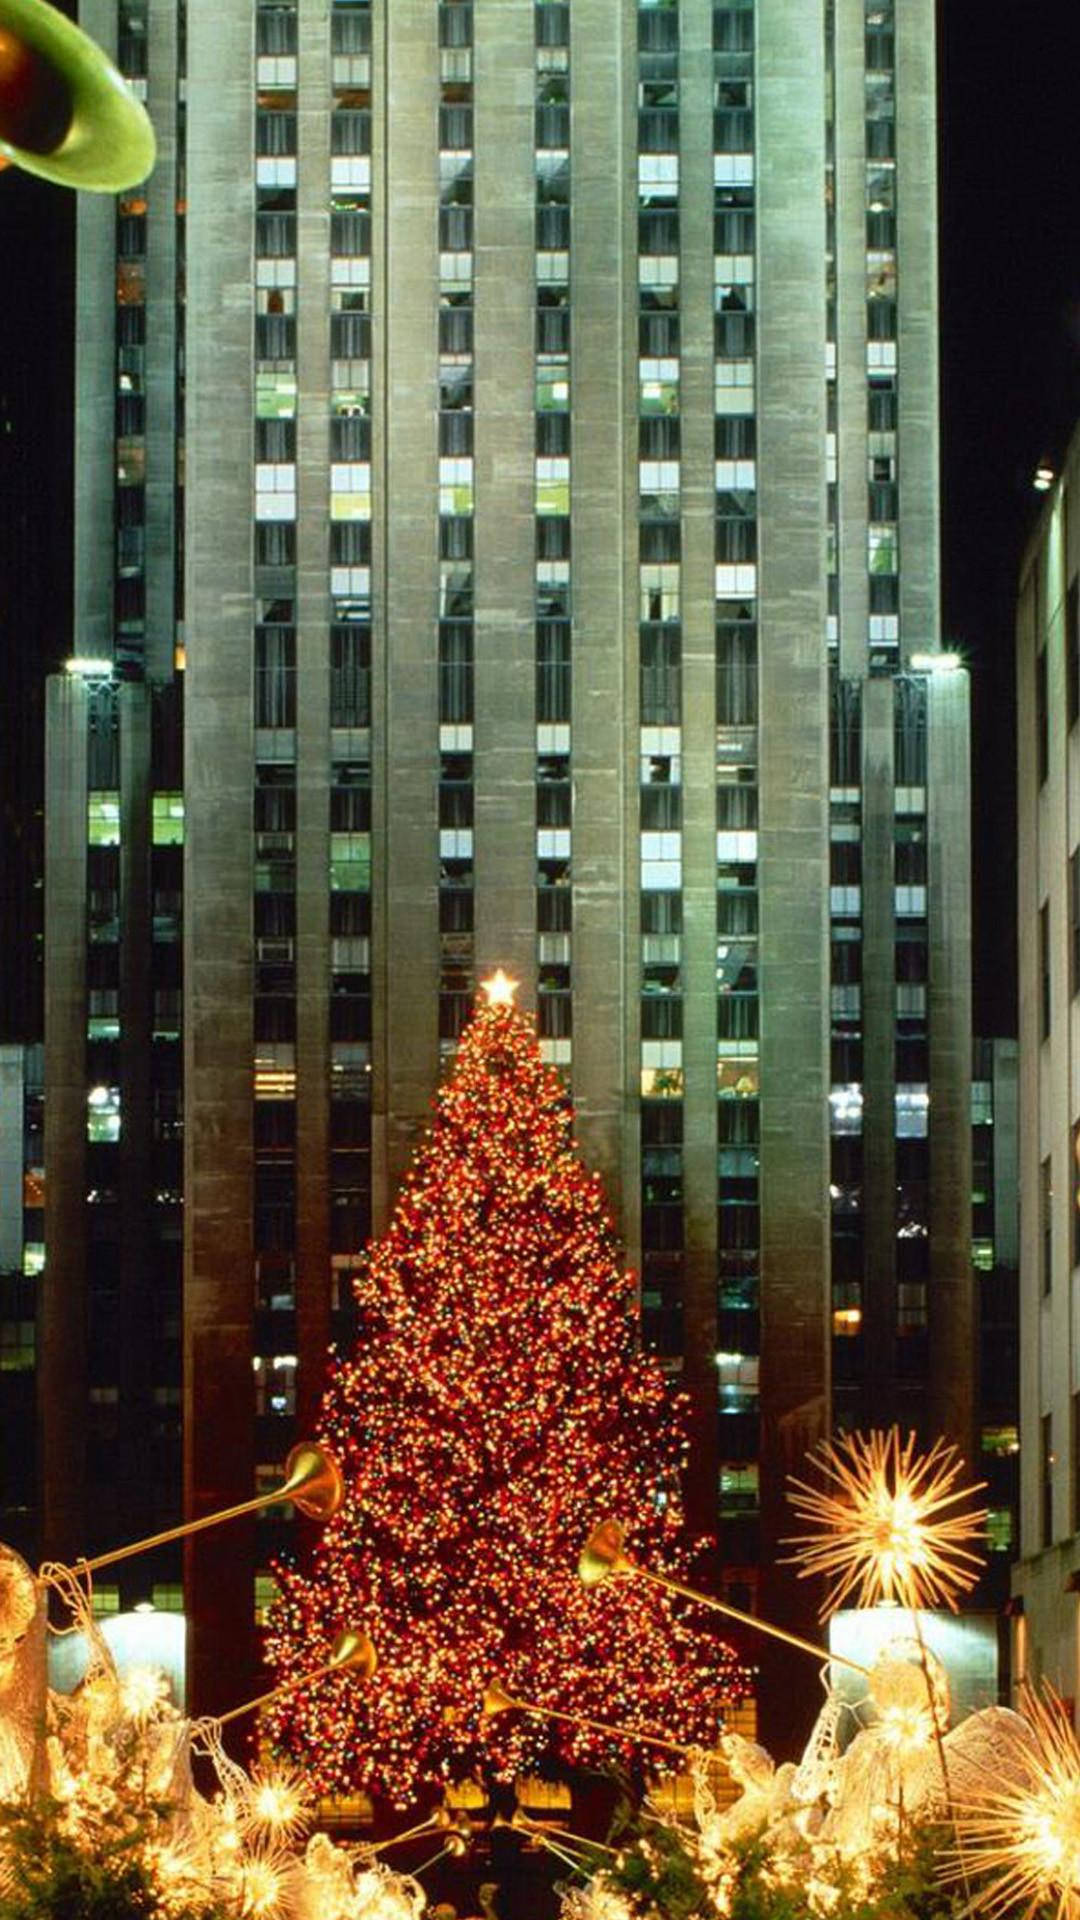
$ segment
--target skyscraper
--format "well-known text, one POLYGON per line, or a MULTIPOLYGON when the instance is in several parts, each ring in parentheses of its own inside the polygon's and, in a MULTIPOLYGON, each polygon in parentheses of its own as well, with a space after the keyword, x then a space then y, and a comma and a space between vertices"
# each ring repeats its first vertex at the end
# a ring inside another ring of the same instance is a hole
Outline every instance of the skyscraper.
POLYGON ((1020 1415, 1021 1447, 1020 1562, 1015 1572, 1017 1672, 1052 1681, 1066 1696, 1075 1696, 1080 1671, 1075 1596, 1080 1587, 1080 1397, 1072 1329, 1080 1244, 1080 1116, 1075 1073, 1076 996, 1080 988, 1080 851, 1076 841, 1076 732, 1080 714, 1080 557, 1077 504, 1080 493, 1080 434, 1075 431, 1022 557, 1016 611, 1018 835, 1020 1234, 1020 1415))
MULTIPOLYGON (((792 1620, 807 1601, 776 1563, 785 1474, 830 1422, 899 1419, 972 1437, 967 680, 939 644, 934 40, 931 0, 674 0, 287 0, 210 10, 136 0, 94 0, 89 23, 146 91, 162 157, 147 189, 81 213, 77 599, 80 649, 112 655, 121 679, 184 682, 184 1447, 192 1508, 241 1497, 310 1410, 359 1247, 385 1217, 479 977, 500 962, 513 973, 574 1096, 583 1152, 601 1170, 641 1286, 643 1325, 691 1396, 694 1522, 720 1532, 721 1578, 738 1599, 792 1620)), ((187 1559, 198 1702, 230 1705, 262 1550, 234 1536, 187 1559)))

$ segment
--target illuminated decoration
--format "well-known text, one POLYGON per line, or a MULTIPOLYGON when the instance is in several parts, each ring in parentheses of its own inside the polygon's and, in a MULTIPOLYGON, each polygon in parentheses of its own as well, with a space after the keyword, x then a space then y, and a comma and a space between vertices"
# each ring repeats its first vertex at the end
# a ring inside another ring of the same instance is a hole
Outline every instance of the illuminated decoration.
POLYGON ((146 112, 102 50, 77 26, 44 0, 0 0, 0 168, 9 163, 61 185, 113 194, 144 179, 152 169, 155 156, 154 134, 146 112))
POLYGON ((29 1629, 38 1607, 38 1595, 32 1573, 20 1557, 7 1548, 0 1547, 0 1678, 11 1662, 16 1646, 29 1629))
MULTIPOLYGON (((139 1912, 147 1920, 190 1920, 197 1914, 222 1920, 418 1920, 427 1899, 415 1876, 399 1875, 375 1860, 371 1846, 339 1847, 322 1834, 301 1842, 314 1820, 314 1794, 300 1768, 267 1763, 247 1772, 221 1746, 221 1720, 189 1722, 176 1710, 164 1675, 147 1667, 120 1674, 94 1612, 86 1566, 45 1568, 36 1579, 18 1557, 0 1545, 0 1895, 23 1893, 35 1911, 86 1911, 80 1889, 92 1887, 94 1911, 139 1912), (45 1593, 50 1588, 65 1602, 87 1654, 86 1675, 70 1696, 46 1690, 45 1593), (213 1783, 208 1798, 193 1784, 191 1756, 200 1756, 213 1783)), ((374 1653, 364 1636, 346 1632, 336 1643, 337 1670, 374 1672, 374 1653)), ((291 1467, 294 1494, 301 1479, 308 1498, 333 1496, 317 1461, 291 1467)), ((464 1851, 467 1833, 441 1808, 428 1825, 455 1851, 464 1851)))
POLYGON ((237 1896, 241 1914, 256 1920, 286 1920, 293 1908, 295 1898, 291 1884, 293 1876, 293 1860, 286 1852, 251 1852, 237 1868, 237 1896))
POLYGON ((633 1920, 635 1910, 626 1896, 600 1876, 596 1876, 583 1887, 571 1887, 564 1893, 561 1910, 565 1920, 633 1920))
POLYGON ((161 1671, 146 1667, 135 1667, 125 1673, 119 1681, 119 1695, 121 1710, 127 1719, 137 1722, 144 1722, 157 1718, 162 1711, 170 1707, 170 1692, 168 1682, 161 1671))
POLYGON ((343 1481, 337 1461, 328 1448, 307 1439, 295 1444, 285 1463, 286 1479, 280 1486, 266 1490, 237 1505, 207 1514, 89 1559, 81 1559, 74 1569, 59 1563, 42 1568, 41 1579, 63 1592, 73 1606, 77 1605, 72 1589, 79 1579, 170 1542, 210 1529, 276 1504, 292 1503, 308 1518, 323 1524, 337 1512, 343 1498, 343 1481))
POLYGON ((904 1443, 896 1429, 844 1435, 823 1444, 810 1456, 824 1474, 826 1485, 816 1487, 792 1477, 790 1502, 801 1519, 810 1523, 814 1531, 791 1538, 799 1578, 823 1576, 829 1584, 821 1612, 824 1618, 849 1601, 860 1608, 893 1601, 912 1610, 945 1605, 956 1611, 958 1595, 973 1587, 983 1561, 971 1544, 983 1537, 986 1509, 957 1511, 979 1488, 961 1482, 964 1462, 952 1446, 939 1439, 925 1455, 916 1455, 914 1433, 904 1443))
POLYGON ((898 1753, 911 1754, 929 1749, 938 1732, 944 1733, 949 1726, 950 1698, 947 1672, 939 1659, 916 1641, 892 1641, 880 1653, 872 1666, 869 1683, 870 1697, 876 1712, 876 1724, 886 1745, 898 1753))
POLYGON ((220 1716, 214 1724, 220 1727, 265 1707, 294 1689, 307 1688, 323 1678, 349 1671, 361 1674, 369 1680, 377 1668, 377 1653, 368 1635, 345 1630, 335 1638, 328 1660, 320 1667, 298 1671, 275 1687, 231 1709, 220 1716))
POLYGON ((666 1596, 624 1582, 587 1595, 574 1577, 578 1546, 592 1513, 617 1506, 631 1517, 635 1543, 674 1575, 682 1571, 679 1478, 686 1447, 659 1363, 638 1349, 631 1278, 622 1269, 601 1185, 576 1156, 566 1089, 541 1059, 533 1022, 503 999, 483 995, 458 1047, 454 1073, 437 1096, 435 1121, 405 1181, 388 1232, 361 1261, 356 1282, 358 1333, 354 1355, 336 1362, 323 1404, 321 1429, 344 1469, 346 1499, 303 1568, 279 1567, 280 1597, 269 1616, 268 1653, 280 1681, 317 1662, 341 1619, 362 1620, 380 1649, 379 1686, 361 1689, 345 1675, 276 1703, 264 1719, 274 1744, 302 1764, 321 1793, 375 1789, 407 1805, 423 1783, 526 1772, 547 1752, 581 1764, 632 1756, 635 1730, 685 1743, 715 1744, 726 1701, 745 1695, 749 1681, 723 1645, 677 1620, 666 1596), (632 1729, 616 1735, 513 1715, 483 1716, 482 1691, 495 1674, 512 1698, 632 1729))
POLYGON ((311 1824, 314 1807, 314 1798, 302 1772, 294 1767, 274 1765, 252 1768, 250 1797, 247 1813, 247 1831, 265 1835, 280 1842, 294 1839, 311 1824))
POLYGON ((0 1544, 0 1802, 16 1798, 24 1789, 40 1749, 40 1730, 45 1698, 45 1607, 29 1566, 13 1551, 0 1544))
POLYGON ((513 1006, 519 981, 507 975, 500 966, 494 974, 480 983, 481 991, 485 994, 488 1006, 513 1006))
POLYGON ((697 1605, 717 1612, 747 1627, 809 1654, 824 1664, 837 1663, 866 1676, 870 1670, 845 1655, 831 1652, 758 1616, 750 1614, 704 1591, 692 1588, 664 1573, 631 1560, 625 1551, 625 1530, 619 1522, 609 1518, 595 1525, 585 1542, 578 1559, 578 1577, 584 1587, 592 1588, 616 1576, 635 1576, 666 1592, 686 1599, 697 1605))
POLYGON ((1066 1705, 1048 1685, 1041 1694, 1025 1684, 1022 1691, 1023 1724, 1029 1737, 1015 1742, 1012 1767, 993 1766, 980 1771, 958 1795, 958 1846, 944 1873, 950 1881, 966 1876, 975 1884, 973 1908, 991 1917, 1017 1911, 1026 1919, 1038 1909, 1054 1905, 1059 1920, 1080 1916, 1080 1746, 1066 1705))
MULTIPOLYGON (((640 1915, 679 1914, 723 1920, 731 1913, 802 1914, 824 1920, 835 1911, 889 1914, 896 1920, 949 1911, 928 1874, 948 1882, 963 1878, 958 1849, 948 1848, 931 1858, 924 1842, 938 1847, 942 1812, 941 1777, 932 1747, 922 1738, 909 1749, 884 1737, 877 1705, 853 1708, 830 1693, 800 1763, 776 1766, 763 1748, 734 1734, 723 1737, 722 1752, 739 1793, 734 1802, 717 1769, 717 1756, 694 1755, 681 1799, 654 1790, 614 1856, 564 1854, 589 1880, 563 1895, 562 1920, 639 1920, 640 1915)), ((1025 1718, 994 1706, 971 1714, 946 1736, 953 1776, 966 1796, 985 1801, 988 1780, 1003 1806, 1005 1782, 1030 1787, 1037 1737, 1025 1718)), ((1013 1885, 988 1912, 988 1920, 999 1920, 1035 1889, 1013 1885)), ((895 1705, 906 1683, 888 1677, 877 1672, 882 1701, 895 1705)), ((1015 1836, 1018 1796, 1013 1792, 1001 1831, 1004 1842, 1015 1836)), ((888 1665, 904 1665, 903 1642, 889 1650, 888 1665)), ((976 1862, 965 1831, 963 1862, 969 1872, 976 1862)), ((1046 1879, 1039 1882, 1043 1901, 1061 1891, 1046 1879)), ((978 1911, 984 1904, 978 1891, 962 1912, 978 1911)), ((1068 1853, 1067 1840, 1054 1857, 1068 1853)))
MULTIPOLYGON (((821 1661, 826 1697, 800 1762, 777 1767, 766 1750, 731 1733, 721 1736, 720 1755, 740 1792, 734 1801, 717 1793, 716 1754, 690 1756, 693 1819, 681 1818, 678 1800, 648 1802, 636 1838, 564 1902, 564 1920, 580 1920, 628 1897, 630 1913, 664 1910, 669 1889, 677 1887, 680 1911, 702 1915, 785 1907, 822 1918, 856 1901, 901 1915, 921 1910, 890 1874, 910 1870, 905 1845, 917 1825, 930 1830, 982 1781, 1016 1779, 1017 1761, 1031 1737, 1024 1721, 1004 1708, 984 1708, 949 1730, 949 1691, 946 1670, 925 1644, 918 1607, 929 1601, 951 1601, 974 1582, 980 1561, 972 1546, 984 1515, 956 1509, 971 1490, 958 1485, 962 1464, 943 1442, 921 1459, 893 1433, 844 1438, 815 1456, 830 1482, 824 1491, 796 1482, 796 1506, 814 1530, 797 1540, 799 1572, 825 1573, 831 1581, 826 1613, 854 1591, 858 1602, 901 1601, 911 1608, 913 1638, 888 1640, 868 1667, 843 1657, 838 1662, 864 1675, 865 1694, 852 1702, 828 1684, 829 1660, 821 1661)), ((628 1555, 619 1523, 609 1518, 595 1525, 580 1556, 579 1577, 588 1588, 606 1590, 628 1574, 663 1581, 628 1555)), ((965 1849, 959 1834, 951 1854, 971 1908, 965 1849)), ((1078 1786, 1076 1859, 1080 1873, 1080 1790, 1078 1786)), ((705 1605, 723 1604, 665 1581, 705 1605)), ((768 1622, 748 1621, 768 1634, 779 1631, 768 1622)))
POLYGON ((580 1714, 567 1713, 551 1706, 543 1706, 509 1696, 496 1680, 485 1687, 482 1702, 482 1712, 485 1718, 506 1711, 517 1711, 540 1718, 585 1727, 597 1732, 623 1738, 636 1745, 653 1747, 666 1751, 684 1754, 694 1753, 697 1749, 667 1738, 643 1732, 635 1728, 596 1720, 580 1714))

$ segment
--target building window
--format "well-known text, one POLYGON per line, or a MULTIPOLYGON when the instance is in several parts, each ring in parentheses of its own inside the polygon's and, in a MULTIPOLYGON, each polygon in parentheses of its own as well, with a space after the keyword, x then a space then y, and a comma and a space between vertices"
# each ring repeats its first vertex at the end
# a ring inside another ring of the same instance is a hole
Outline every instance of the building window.
POLYGON ((732 1461, 722 1463, 720 1469, 719 1510, 721 1519, 734 1519, 756 1514, 759 1508, 759 1469, 757 1461, 732 1461))
POLYGON ((988 1509, 986 1521, 986 1537, 988 1552, 993 1553, 1011 1553, 1013 1549, 1014 1535, 1013 1513, 1008 1507, 988 1509))
POLYGON ((184 834, 184 805, 182 792, 158 792, 152 796, 152 840, 154 846, 182 845, 184 834))
POLYGON ((1080 718, 1080 574, 1073 574, 1065 599, 1065 709, 1067 713, 1067 726, 1074 727, 1080 718))
POLYGON ((330 883, 332 891, 366 891, 370 889, 371 873, 371 835, 365 832, 331 832, 330 883))
POLYGON ((296 668, 295 631, 291 626, 259 625, 255 632, 255 723, 258 728, 274 729, 295 727, 296 668))
POLYGON ((1052 1285, 1052 1199, 1051 1160, 1048 1156, 1041 1163, 1040 1198, 1040 1232, 1042 1292, 1045 1297, 1050 1294, 1052 1285))
POLYGON ((1050 1037, 1051 1021, 1050 927, 1049 901, 1041 906, 1039 916, 1040 1017, 1040 1040, 1046 1040, 1050 1037))
POLYGON ((1049 729, 1047 652, 1044 645, 1036 656, 1036 747, 1039 785, 1044 784, 1047 778, 1049 765, 1049 729))
POLYGON ((1074 847, 1068 856, 1068 996, 1080 992, 1080 847, 1074 847))
POLYGON ((35 1324, 33 1320, 0 1321, 0 1371, 29 1371, 33 1369, 35 1357, 35 1324))
POLYGON ((114 846, 120 843, 120 801, 119 792, 115 790, 97 790, 89 793, 88 800, 87 837, 89 846, 114 846))
POLYGON ((1080 1120, 1073 1124, 1071 1131, 1071 1218, 1070 1257, 1072 1266, 1080 1265, 1080 1120))
POLYGON ((254 1617, 257 1626, 264 1626, 270 1610, 278 1596, 277 1582, 270 1573, 256 1573, 254 1584, 254 1617))
POLYGON ((87 1136, 89 1141, 96 1144, 113 1143, 119 1140, 121 1131, 120 1092, 119 1087, 99 1085, 91 1089, 87 1096, 87 1136))

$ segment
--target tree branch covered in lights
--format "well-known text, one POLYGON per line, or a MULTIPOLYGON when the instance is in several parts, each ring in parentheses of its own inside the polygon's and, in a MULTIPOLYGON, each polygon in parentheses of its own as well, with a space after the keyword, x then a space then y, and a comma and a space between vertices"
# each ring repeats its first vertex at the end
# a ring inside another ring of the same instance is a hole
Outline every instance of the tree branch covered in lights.
POLYGON ((229 1909, 206 1891, 188 1884, 171 1888, 154 1852, 164 1858, 168 1843, 155 1839, 159 1828, 164 1831, 165 1817, 159 1809, 146 1807, 133 1794, 128 1801, 90 1816, 89 1830, 73 1834, 57 1802, 28 1800, 11 1807, 0 1807, 0 1920, 118 1920, 224 1920, 229 1909))
POLYGON ((714 1743, 726 1701, 744 1695, 748 1681, 723 1643, 674 1619, 668 1598, 637 1582, 611 1581, 602 1593, 585 1593, 575 1575, 581 1540, 600 1512, 627 1517, 635 1550, 672 1572, 683 1567, 678 1483, 686 1448, 658 1362, 638 1349, 630 1277, 622 1270, 601 1186, 576 1155, 567 1100, 556 1074, 542 1063, 532 1023, 495 991, 476 1010, 384 1238, 370 1249, 357 1282, 358 1338, 352 1358, 334 1363, 320 1426, 345 1470, 347 1498, 303 1570, 280 1568, 281 1596, 271 1616, 268 1651, 281 1680, 313 1668, 342 1624, 362 1626, 380 1651, 379 1675, 361 1687, 343 1675, 279 1701, 268 1716, 272 1736, 326 1791, 368 1786, 404 1805, 422 1784, 479 1770, 505 1777, 552 1754, 583 1764, 633 1753, 601 1735, 509 1714, 485 1721, 480 1710, 484 1685, 495 1677, 517 1698, 678 1739, 714 1743))

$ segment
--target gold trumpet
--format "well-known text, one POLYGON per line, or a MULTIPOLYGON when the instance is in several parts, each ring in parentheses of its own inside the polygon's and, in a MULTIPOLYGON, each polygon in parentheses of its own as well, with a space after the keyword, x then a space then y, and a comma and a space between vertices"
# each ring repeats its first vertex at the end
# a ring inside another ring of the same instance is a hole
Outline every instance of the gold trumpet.
POLYGON ((58 184, 113 194, 146 178, 155 163, 155 140, 149 117, 114 66, 92 39, 45 0, 0 0, 0 167, 9 163, 58 184))
POLYGON ((280 1487, 259 1494, 246 1502, 201 1517, 90 1559, 80 1559, 72 1570, 78 1575, 89 1574, 139 1554, 275 1504, 292 1502, 309 1518, 321 1522, 329 1520, 339 1509, 344 1495, 344 1484, 340 1469, 331 1451, 318 1442, 304 1441, 294 1446, 287 1458, 285 1467, 286 1479, 280 1487))
POLYGON ((630 1741, 685 1755, 694 1750, 691 1746, 659 1736, 648 1734, 629 1726, 603 1722, 584 1715, 561 1710, 512 1697, 497 1679, 488 1683, 484 1690, 481 1705, 481 1718, 489 1718, 506 1711, 519 1711, 539 1718, 552 1719, 630 1741))
POLYGON ((848 1657, 821 1647, 800 1636, 632 1561, 624 1551, 625 1532, 618 1521, 608 1518, 598 1523, 587 1538, 579 1559, 578 1574, 583 1585, 591 1587, 615 1576, 636 1576, 671 1593, 713 1610, 754 1630, 772 1637, 809 1654, 820 1662, 840 1665, 869 1678, 870 1669, 848 1657))
POLYGON ((370 1679, 377 1669, 377 1652, 368 1634, 346 1629, 335 1639, 328 1662, 310 1672, 292 1677, 272 1689, 237 1706, 220 1716, 215 1716, 214 1723, 219 1727, 236 1720, 293 1692, 307 1687, 326 1677, 346 1672, 355 1672, 363 1679, 370 1679))
POLYGON ((496 1815, 491 1824, 493 1830, 512 1830, 526 1835, 533 1846, 546 1850, 574 1870, 583 1871, 590 1867, 595 1870, 598 1855, 614 1856, 614 1849, 568 1831, 560 1827, 553 1831, 542 1822, 531 1819, 518 1807, 510 1817, 496 1815))
POLYGON ((447 1843, 452 1836, 460 1845, 462 1853, 471 1844, 472 1830, 466 1814, 458 1814, 443 1805, 435 1808, 426 1820, 383 1841, 364 1847, 364 1856, 377 1856, 393 1848, 419 1837, 437 1833, 447 1836, 447 1843))
POLYGON ((560 1825, 553 1827, 547 1823, 529 1816, 519 1805, 510 1817, 496 1815, 491 1824, 493 1828, 507 1828, 526 1833, 537 1838, 549 1835, 553 1831, 557 1832, 559 1841, 569 1848, 576 1847, 593 1852, 613 1856, 616 1850, 609 1846, 570 1831, 560 1825))
POLYGON ((443 1845, 432 1855, 417 1865, 410 1868, 409 1877, 415 1879, 445 1857, 462 1858, 467 1851, 470 1843, 460 1832, 455 1830, 448 1835, 443 1845))

